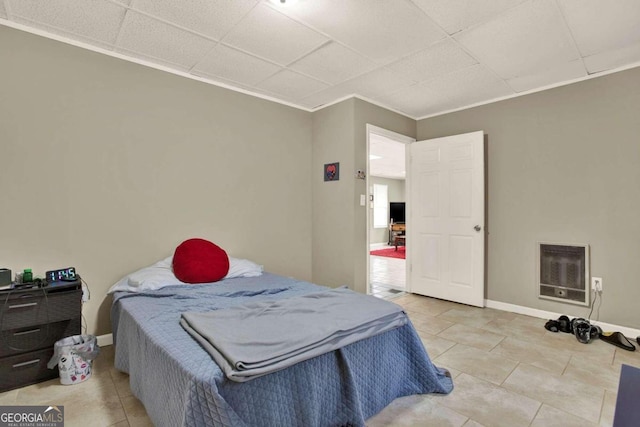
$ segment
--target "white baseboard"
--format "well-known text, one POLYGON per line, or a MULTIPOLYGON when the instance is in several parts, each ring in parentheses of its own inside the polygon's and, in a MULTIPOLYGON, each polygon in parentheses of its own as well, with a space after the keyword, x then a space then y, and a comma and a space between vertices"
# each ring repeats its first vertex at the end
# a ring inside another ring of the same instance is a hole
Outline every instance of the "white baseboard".
POLYGON ((110 334, 108 334, 97 336, 97 341, 99 347, 108 346, 113 345, 113 336, 110 332, 110 334))
MULTIPOLYGON (((485 307, 521 314, 544 319, 556 319, 563 314, 528 307, 511 304, 497 301, 485 300, 485 307)), ((640 337, 640 329, 633 328, 597 321, 592 321, 589 323, 599 326, 604 332, 617 331, 622 333, 627 337, 635 341, 636 337, 640 337)), ((571 318, 573 316, 567 316, 571 318)))

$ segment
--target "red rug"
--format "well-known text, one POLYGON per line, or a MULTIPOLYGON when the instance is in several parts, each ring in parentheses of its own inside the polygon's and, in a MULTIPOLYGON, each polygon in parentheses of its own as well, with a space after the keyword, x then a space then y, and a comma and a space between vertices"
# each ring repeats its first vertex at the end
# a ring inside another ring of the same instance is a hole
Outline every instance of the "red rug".
POLYGON ((397 250, 394 248, 376 250, 370 251, 370 255, 388 257, 392 258, 405 259, 405 246, 398 246, 397 250))

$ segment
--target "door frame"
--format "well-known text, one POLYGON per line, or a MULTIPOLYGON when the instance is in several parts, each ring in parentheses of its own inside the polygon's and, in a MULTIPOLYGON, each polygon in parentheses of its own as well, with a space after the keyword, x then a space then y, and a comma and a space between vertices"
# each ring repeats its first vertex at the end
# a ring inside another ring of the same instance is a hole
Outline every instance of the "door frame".
MULTIPOLYGON (((408 136, 367 123, 366 126, 366 170, 365 185, 366 189, 365 196, 366 223, 366 294, 371 295, 370 270, 370 236, 372 221, 371 204, 370 177, 369 179, 370 169, 370 161, 369 157, 370 151, 370 135, 374 134, 385 137, 394 141, 408 145, 416 141, 416 139, 408 136)), ((405 200, 408 204, 408 191, 405 189, 405 200)), ((406 290, 409 291, 408 281, 408 273, 407 276, 407 281, 405 285, 406 290)), ((405 153, 405 167, 408 167, 407 158, 405 153)), ((406 263, 407 267, 407 274, 408 272, 408 263, 406 263)), ((407 185, 407 181, 405 178, 405 185, 407 185)))

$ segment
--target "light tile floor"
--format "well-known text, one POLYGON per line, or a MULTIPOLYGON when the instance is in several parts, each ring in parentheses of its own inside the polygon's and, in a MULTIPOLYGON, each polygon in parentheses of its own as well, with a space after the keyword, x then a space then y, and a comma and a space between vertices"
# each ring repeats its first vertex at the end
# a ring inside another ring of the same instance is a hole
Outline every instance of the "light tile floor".
POLYGON ((60 385, 59 378, 6 392, 0 394, 0 405, 63 405, 65 413, 65 427, 115 426, 119 427, 152 426, 143 405, 132 394, 129 387, 128 376, 118 371, 113 367, 114 353, 114 346, 104 346, 94 363, 92 378, 82 383, 74 385, 60 385))
MULTIPOLYGON (((640 351, 628 352, 598 340, 582 345, 570 334, 548 332, 543 327, 545 320, 486 308, 482 309, 430 298, 407 294, 392 300, 404 307, 435 364, 450 370, 454 379, 454 391, 448 395, 415 395, 397 399, 380 413, 367 421, 368 427, 387 426, 544 426, 581 426, 612 426, 620 368, 622 363, 640 367, 640 351)), ((85 383, 62 387, 57 379, 0 394, 0 405, 30 404, 47 405, 65 405, 65 426, 151 426, 150 421, 141 403, 131 394, 127 375, 119 372, 113 366, 113 346, 106 346, 95 363, 93 377, 85 383)))
MULTIPOLYGON (((401 290, 405 288, 406 278, 406 261, 401 259, 370 255, 370 273, 371 295, 385 299, 392 299, 404 294, 406 294, 401 290)), ((384 247, 375 247, 378 249, 393 248, 393 246, 386 246, 384 247)))
POLYGON ((450 369, 454 380, 454 391, 449 395, 419 395, 397 399, 379 414, 368 420, 368 426, 492 426, 612 426, 621 364, 640 367, 640 351, 629 352, 596 339, 588 344, 581 344, 570 334, 549 332, 544 329, 545 320, 486 308, 482 309, 415 295, 408 294, 392 300, 405 308, 435 365, 450 369))

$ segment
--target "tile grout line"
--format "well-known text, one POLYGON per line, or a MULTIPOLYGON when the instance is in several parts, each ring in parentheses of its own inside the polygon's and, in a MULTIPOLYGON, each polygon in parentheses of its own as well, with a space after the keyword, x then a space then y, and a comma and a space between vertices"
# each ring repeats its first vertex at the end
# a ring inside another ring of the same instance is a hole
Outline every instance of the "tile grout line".
POLYGON ((540 402, 540 404, 536 412, 531 420, 528 425, 529 426, 531 426, 540 412, 541 409, 544 404, 544 402, 540 402))
POLYGON ((125 416, 124 420, 119 421, 113 424, 116 424, 122 421, 126 420, 128 425, 131 426, 131 424, 129 421, 129 417, 124 405, 124 403, 122 400, 122 395, 115 383, 115 379, 114 379, 111 371, 109 371, 109 376, 113 384, 119 399, 120 405, 125 416))
MULTIPOLYGON (((518 360, 516 364, 516 365, 505 378, 499 385, 502 389, 504 384, 507 380, 523 362, 522 362, 518 360)), ((507 357, 506 357, 507 359, 509 358, 507 357)), ((526 396, 524 397, 529 397, 527 396, 526 396)), ((520 394, 519 392, 518 394, 520 394)))
POLYGON ((607 390, 605 389, 604 391, 600 409, 600 413, 598 419, 598 424, 601 425, 602 425, 602 419, 604 411, 604 407, 607 394, 607 390))

